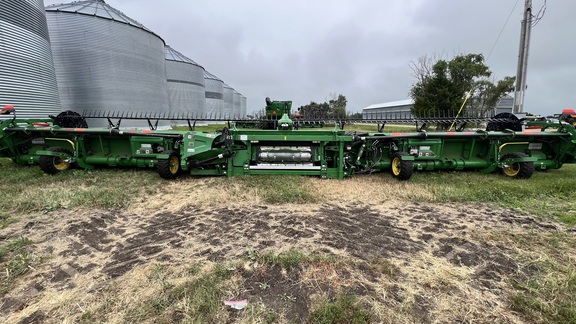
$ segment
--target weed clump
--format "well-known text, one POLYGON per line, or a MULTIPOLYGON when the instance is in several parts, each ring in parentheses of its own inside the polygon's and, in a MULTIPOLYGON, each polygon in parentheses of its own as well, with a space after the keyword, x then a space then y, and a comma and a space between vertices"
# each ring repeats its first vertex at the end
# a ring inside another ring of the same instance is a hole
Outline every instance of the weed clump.
POLYGON ((369 323, 371 319, 371 315, 369 311, 362 307, 353 295, 340 295, 334 302, 325 301, 316 307, 311 313, 309 321, 311 323, 325 324, 340 323, 369 323))
POLYGON ((0 248, 0 265, 2 266, 3 278, 0 282, 0 296, 5 295, 11 288, 13 283, 16 278, 24 275, 30 271, 31 266, 37 262, 37 259, 27 250, 27 246, 32 243, 29 239, 23 237, 10 241, 5 246, 0 248))

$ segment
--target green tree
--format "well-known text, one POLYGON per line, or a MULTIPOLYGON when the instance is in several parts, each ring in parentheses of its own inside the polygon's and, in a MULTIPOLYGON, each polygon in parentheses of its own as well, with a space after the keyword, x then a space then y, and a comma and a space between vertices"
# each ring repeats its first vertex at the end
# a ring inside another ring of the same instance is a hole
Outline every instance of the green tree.
POLYGON ((434 61, 425 56, 419 59, 417 63, 412 62, 411 67, 418 81, 411 88, 410 95, 415 102, 411 112, 415 115, 433 115, 455 116, 458 112, 466 99, 466 95, 471 89, 471 97, 467 102, 466 108, 474 111, 479 115, 483 115, 489 110, 494 108, 501 97, 513 90, 514 77, 507 77, 496 82, 490 79, 492 73, 489 68, 484 62, 483 54, 456 55, 451 61, 441 60, 434 61))
POLYGON ((332 93, 332 99, 328 101, 328 104, 330 108, 329 112, 330 110, 331 117, 338 118, 342 118, 346 116, 346 110, 347 100, 345 96, 341 94, 336 95, 332 93))
POLYGON ((355 112, 357 113, 353 113, 349 115, 349 118, 352 119, 362 119, 362 113, 360 112, 355 112))
POLYGON ((325 119, 328 114, 330 109, 329 104, 325 102, 323 103, 317 103, 311 100, 310 104, 302 106, 297 109, 299 115, 307 119, 325 119))
POLYGON ((332 98, 328 102, 318 103, 311 101, 310 104, 302 106, 298 108, 298 113, 303 117, 309 119, 343 118, 346 117, 346 110, 347 100, 345 96, 341 94, 336 95, 332 94, 332 98))
POLYGON ((486 112, 492 109, 497 105, 499 100, 506 94, 514 90, 515 77, 511 77, 507 76, 502 79, 495 82, 491 80, 485 79, 478 80, 475 84, 472 98, 467 102, 467 108, 478 113, 480 116, 485 115, 486 112))

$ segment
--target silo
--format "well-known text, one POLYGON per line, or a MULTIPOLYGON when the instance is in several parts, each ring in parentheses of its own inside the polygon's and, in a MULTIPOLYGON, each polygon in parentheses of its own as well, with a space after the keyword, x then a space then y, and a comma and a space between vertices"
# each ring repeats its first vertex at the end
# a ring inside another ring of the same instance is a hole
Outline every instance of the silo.
POLYGON ((247 115, 247 99, 246 97, 242 95, 241 98, 241 107, 240 116, 241 118, 245 118, 247 115))
MULTIPOLYGON (((107 111, 161 115, 169 112, 169 106, 165 65, 164 40, 136 21, 108 5, 102 0, 89 0, 48 6, 45 9, 51 40, 52 49, 62 108, 79 112, 90 111, 102 112, 107 111)), ((123 120, 120 127, 147 127, 147 122, 123 120)), ((103 121, 97 122, 89 118, 88 122, 92 126, 102 125, 103 121)), ((159 125, 169 125, 168 120, 159 125)))
MULTIPOLYGON (((195 62, 169 46, 165 46, 166 70, 168 98, 169 98, 170 111, 173 116, 177 116, 195 118, 204 115, 206 106, 205 91, 204 68, 199 65, 195 62)), ((176 123, 181 123, 184 121, 179 121, 176 123)))
POLYGON ((207 117, 214 118, 218 117, 222 114, 223 110, 223 81, 214 75, 205 70, 204 78, 205 80, 205 89, 206 109, 206 113, 207 117))
POLYGON ((234 89, 225 83, 224 82, 223 89, 223 98, 224 102, 223 111, 223 115, 226 119, 233 115, 234 101, 234 89))
POLYGON ((241 95, 239 92, 235 91, 234 90, 233 97, 233 114, 234 118, 238 118, 241 114, 241 95))
POLYGON ((50 115, 57 115, 61 110, 48 30, 44 8, 43 0, 14 0, 8 1, 2 0, 0 4, 0 107, 9 104, 15 106, 17 117, 32 118, 46 118, 50 115))

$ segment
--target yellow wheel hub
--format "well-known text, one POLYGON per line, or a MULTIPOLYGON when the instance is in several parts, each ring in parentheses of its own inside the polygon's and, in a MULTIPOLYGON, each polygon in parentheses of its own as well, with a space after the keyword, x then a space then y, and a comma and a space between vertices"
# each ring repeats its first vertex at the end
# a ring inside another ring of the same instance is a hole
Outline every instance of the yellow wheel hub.
POLYGON ((69 169, 70 164, 63 159, 59 157, 54 157, 53 164, 56 169, 60 171, 65 171, 69 169))
POLYGON ((400 166, 401 162, 400 158, 396 157, 392 160, 392 173, 397 176, 398 175, 400 174, 401 170, 400 166))
POLYGON ((170 159, 170 165, 169 169, 172 174, 176 174, 178 172, 179 168, 179 158, 175 156, 172 156, 170 159))
POLYGON ((520 169, 520 165, 517 163, 513 163, 508 166, 503 168, 503 173, 508 176, 513 177, 515 176, 519 173, 520 169))

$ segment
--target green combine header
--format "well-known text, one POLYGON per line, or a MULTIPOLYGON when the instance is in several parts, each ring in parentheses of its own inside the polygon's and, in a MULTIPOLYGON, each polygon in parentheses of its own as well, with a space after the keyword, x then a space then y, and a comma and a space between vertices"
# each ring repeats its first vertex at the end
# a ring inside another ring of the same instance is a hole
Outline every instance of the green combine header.
POLYGON ((401 180, 408 180, 415 171, 450 170, 475 170, 485 173, 500 171, 506 176, 518 178, 530 178, 535 170, 559 169, 563 164, 576 162, 576 131, 573 124, 561 119, 554 121, 543 118, 523 122, 510 117, 489 119, 489 130, 466 131, 463 126, 454 131, 383 132, 380 126, 388 122, 413 122, 423 124, 433 122, 435 118, 421 119, 401 119, 386 118, 352 121, 348 120, 308 119, 304 116, 290 116, 291 101, 272 101, 267 99, 266 115, 258 119, 225 120, 229 125, 216 132, 195 131, 193 126, 198 119, 187 116, 171 116, 115 115, 119 123, 113 124, 111 115, 107 116, 110 126, 106 128, 86 128, 86 119, 98 117, 67 112, 50 119, 17 119, 13 108, 7 106, 1 111, 7 118, 0 123, 0 156, 8 157, 15 163, 25 165, 39 165, 42 170, 50 174, 64 172, 74 165, 88 170, 101 166, 155 168, 163 179, 173 179, 183 173, 208 176, 226 176, 272 174, 289 174, 341 179, 356 174, 380 172, 391 172, 393 176, 401 180), (189 130, 158 130, 152 125, 160 119, 189 121, 189 130), (351 122, 372 122, 380 124, 377 132, 344 132, 344 125, 351 122), (128 130, 120 128, 120 121, 127 118, 148 120, 151 130, 128 130), (336 124, 333 130, 303 128, 306 125, 316 125, 322 121, 336 124))

